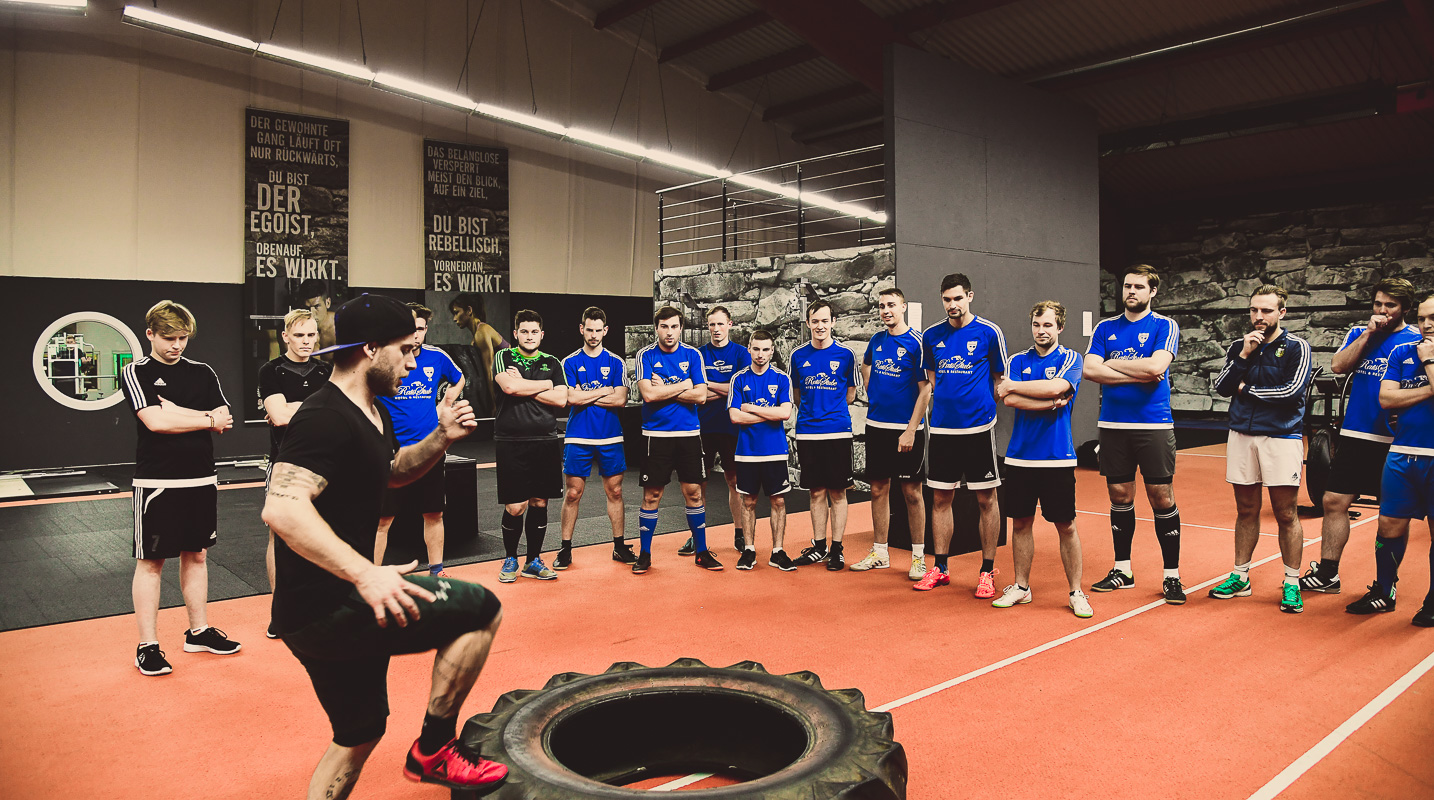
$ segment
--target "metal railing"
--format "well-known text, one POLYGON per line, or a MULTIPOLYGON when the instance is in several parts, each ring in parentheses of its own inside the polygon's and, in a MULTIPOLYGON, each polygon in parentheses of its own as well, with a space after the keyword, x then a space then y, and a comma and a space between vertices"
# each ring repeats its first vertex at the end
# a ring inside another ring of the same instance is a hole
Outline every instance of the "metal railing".
POLYGON ((720 178, 712 178, 658 190, 659 236, 659 266, 665 268, 875 244, 886 242, 885 164, 882 144, 761 168, 720 178))

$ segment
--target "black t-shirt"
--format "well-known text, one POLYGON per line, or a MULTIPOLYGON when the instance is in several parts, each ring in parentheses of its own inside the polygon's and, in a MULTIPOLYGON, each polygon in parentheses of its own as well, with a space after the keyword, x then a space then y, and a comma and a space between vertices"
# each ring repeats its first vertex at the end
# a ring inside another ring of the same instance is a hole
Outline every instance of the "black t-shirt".
MULTIPOLYGON (((260 367, 258 375, 260 408, 262 408, 264 399, 277 394, 282 396, 285 402, 302 402, 328 382, 333 369, 330 364, 317 358, 311 358, 304 362, 295 362, 283 354, 260 367)), ((277 456, 288 426, 270 426, 271 445, 270 456, 271 463, 277 456)))
MULTIPOLYGON (((556 422, 558 409, 531 397, 510 395, 498 388, 496 401, 497 411, 494 427, 494 439, 507 441, 536 440, 559 438, 556 422)), ((558 359, 540 351, 533 358, 522 358, 517 348, 509 348, 498 351, 494 358, 494 374, 501 374, 511 367, 516 367, 525 380, 552 380, 554 387, 565 385, 564 371, 558 359)))
POLYGON ((193 411, 208 411, 228 404, 215 373, 207 364, 183 358, 171 366, 149 355, 122 367, 121 387, 135 414, 138 435, 135 478, 176 479, 208 477, 216 475, 211 432, 203 430, 174 434, 162 434, 151 431, 138 417, 139 410, 160 404, 160 398, 193 411))
MULTIPOLYGON (((398 448, 390 416, 382 404, 375 404, 384 426, 381 433, 368 416, 333 383, 326 383, 309 397, 291 421, 276 461, 300 466, 324 478, 328 484, 313 503, 318 512, 340 538, 365 557, 372 557, 383 494, 388 482, 392 458, 398 448)), ((352 591, 353 585, 292 551, 281 537, 276 537, 276 584, 272 610, 281 632, 292 632, 336 609, 352 591)))

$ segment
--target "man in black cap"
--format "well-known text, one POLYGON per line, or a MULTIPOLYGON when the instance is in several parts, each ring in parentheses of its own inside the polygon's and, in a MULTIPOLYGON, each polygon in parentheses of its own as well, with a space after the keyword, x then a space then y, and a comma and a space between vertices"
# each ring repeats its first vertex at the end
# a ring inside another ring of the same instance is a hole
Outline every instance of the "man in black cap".
POLYGON ((412 311, 389 296, 365 295, 345 303, 335 314, 334 375, 292 418, 272 472, 263 518, 278 537, 273 618, 283 640, 305 668, 333 727, 333 740, 310 779, 309 798, 346 797, 385 730, 388 711, 386 673, 390 656, 436 650, 432 687, 421 735, 409 750, 404 771, 406 778, 472 791, 497 788, 508 769, 470 752, 455 739, 457 716, 485 661, 501 617, 499 601, 480 586, 455 579, 404 575, 418 565, 378 566, 367 558, 373 551, 383 489, 409 484, 437 463, 451 443, 466 436, 476 424, 471 406, 451 388, 438 405, 439 426, 421 442, 398 449, 389 414, 374 398, 393 395, 414 364, 418 346, 412 311))

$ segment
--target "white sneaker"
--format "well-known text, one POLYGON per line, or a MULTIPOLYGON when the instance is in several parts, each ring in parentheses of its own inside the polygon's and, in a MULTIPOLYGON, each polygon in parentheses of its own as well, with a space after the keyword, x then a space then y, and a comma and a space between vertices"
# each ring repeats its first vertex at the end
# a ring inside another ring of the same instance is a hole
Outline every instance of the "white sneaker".
POLYGON ((848 568, 854 571, 865 571, 875 569, 887 569, 890 565, 889 555, 885 554, 879 554, 877 551, 873 550, 859 562, 850 565, 848 568))
POLYGON ((1021 589, 1016 584, 1006 586, 1000 597, 992 601, 991 605, 996 608, 1008 608, 1016 604, 1024 604, 1032 602, 1032 593, 1030 589, 1021 589))
POLYGON ((1078 591, 1070 596, 1069 605, 1075 615, 1079 618, 1085 619, 1093 616, 1093 612, 1087 596, 1084 592, 1078 591))
POLYGON ((908 574, 909 579, 913 581, 919 581, 926 575, 928 568, 924 561, 924 558, 913 556, 908 574))

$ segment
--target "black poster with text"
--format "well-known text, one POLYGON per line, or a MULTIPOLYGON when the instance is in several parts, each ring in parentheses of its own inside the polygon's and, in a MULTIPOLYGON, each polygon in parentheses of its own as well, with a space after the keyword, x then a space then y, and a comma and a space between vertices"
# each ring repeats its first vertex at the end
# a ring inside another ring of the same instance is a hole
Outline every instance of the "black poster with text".
POLYGON ((250 108, 245 110, 245 250, 244 367, 245 373, 244 420, 264 421, 264 413, 257 389, 257 372, 262 364, 281 355, 283 318, 292 308, 312 309, 319 326, 319 349, 335 343, 333 313, 346 298, 348 283, 349 121, 250 108))

